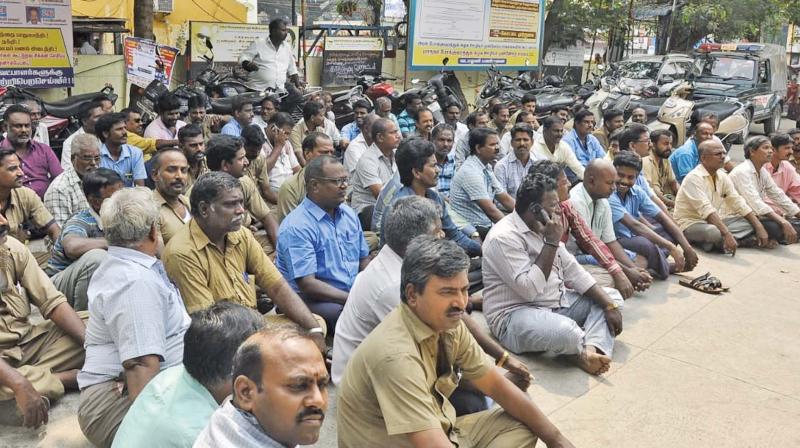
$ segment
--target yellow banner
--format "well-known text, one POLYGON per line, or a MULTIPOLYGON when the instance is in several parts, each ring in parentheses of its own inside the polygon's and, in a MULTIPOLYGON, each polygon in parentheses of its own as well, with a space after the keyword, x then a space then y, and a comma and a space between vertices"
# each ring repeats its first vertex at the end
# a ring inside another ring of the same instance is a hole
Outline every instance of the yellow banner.
POLYGON ((0 28, 0 68, 67 68, 71 67, 63 37, 60 29, 26 28, 0 28))

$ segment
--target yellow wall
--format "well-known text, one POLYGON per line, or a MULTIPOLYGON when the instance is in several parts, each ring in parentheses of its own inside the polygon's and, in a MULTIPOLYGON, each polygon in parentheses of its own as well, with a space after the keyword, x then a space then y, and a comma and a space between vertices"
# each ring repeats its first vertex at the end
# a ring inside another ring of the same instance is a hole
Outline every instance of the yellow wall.
MULTIPOLYGON (((155 14, 153 21, 154 34, 159 43, 175 46, 182 49, 185 47, 185 41, 188 30, 188 21, 211 21, 241 23, 247 23, 247 7, 235 0, 173 0, 174 13, 166 14, 155 14)), ((72 13, 76 16, 107 17, 124 18, 128 29, 133 30, 133 10, 134 0, 72 0, 72 13)))

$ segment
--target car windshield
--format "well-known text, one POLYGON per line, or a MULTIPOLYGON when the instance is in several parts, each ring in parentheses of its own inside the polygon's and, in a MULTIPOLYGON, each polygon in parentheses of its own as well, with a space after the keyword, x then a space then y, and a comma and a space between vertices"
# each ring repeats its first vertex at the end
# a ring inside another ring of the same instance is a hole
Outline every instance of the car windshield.
POLYGON ((714 57, 707 60, 703 65, 701 76, 719 78, 726 80, 753 80, 755 71, 755 60, 730 57, 714 57))
POLYGON ((624 78, 641 79, 656 79, 662 64, 660 61, 627 61, 619 64, 619 76, 624 78))

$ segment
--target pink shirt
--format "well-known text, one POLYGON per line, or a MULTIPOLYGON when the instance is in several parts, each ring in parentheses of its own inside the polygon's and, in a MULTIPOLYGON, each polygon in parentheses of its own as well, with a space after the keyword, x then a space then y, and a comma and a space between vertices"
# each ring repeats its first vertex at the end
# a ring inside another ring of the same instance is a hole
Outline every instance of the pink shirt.
MULTIPOLYGON (((21 159, 21 167, 24 174, 23 181, 23 186, 30 188, 35 191, 40 198, 43 198, 45 193, 53 179, 64 171, 63 170, 58 159, 52 149, 47 145, 33 140, 28 146, 30 150, 25 157, 21 159)), ((3 149, 12 149, 10 141, 6 139, 0 145, 3 149)))
MULTIPOLYGON (((787 161, 782 161, 776 171, 771 163, 764 164, 764 167, 771 175, 777 186, 786 193, 789 198, 795 203, 800 204, 800 176, 791 163, 787 161)), ((769 205, 775 208, 775 204, 768 201, 769 205)))
POLYGON ((143 136, 146 138, 154 138, 160 140, 176 140, 178 131, 187 124, 181 120, 177 120, 175 132, 174 134, 166 127, 160 117, 152 121, 145 130, 143 136))

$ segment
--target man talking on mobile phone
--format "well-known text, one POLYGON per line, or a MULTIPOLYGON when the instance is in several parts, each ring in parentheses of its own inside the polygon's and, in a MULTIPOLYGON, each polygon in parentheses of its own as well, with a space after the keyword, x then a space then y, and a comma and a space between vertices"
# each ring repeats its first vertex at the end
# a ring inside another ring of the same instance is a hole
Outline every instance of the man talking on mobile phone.
POLYGON ((544 174, 529 174, 523 180, 518 190, 515 211, 496 223, 488 234, 483 246, 484 312, 492 332, 504 346, 515 353, 534 352, 547 352, 551 354, 572 356, 579 367, 593 375, 603 374, 609 369, 615 337, 622 332, 622 296, 615 289, 598 287, 595 279, 582 267, 560 242, 563 231, 556 181, 544 174))

